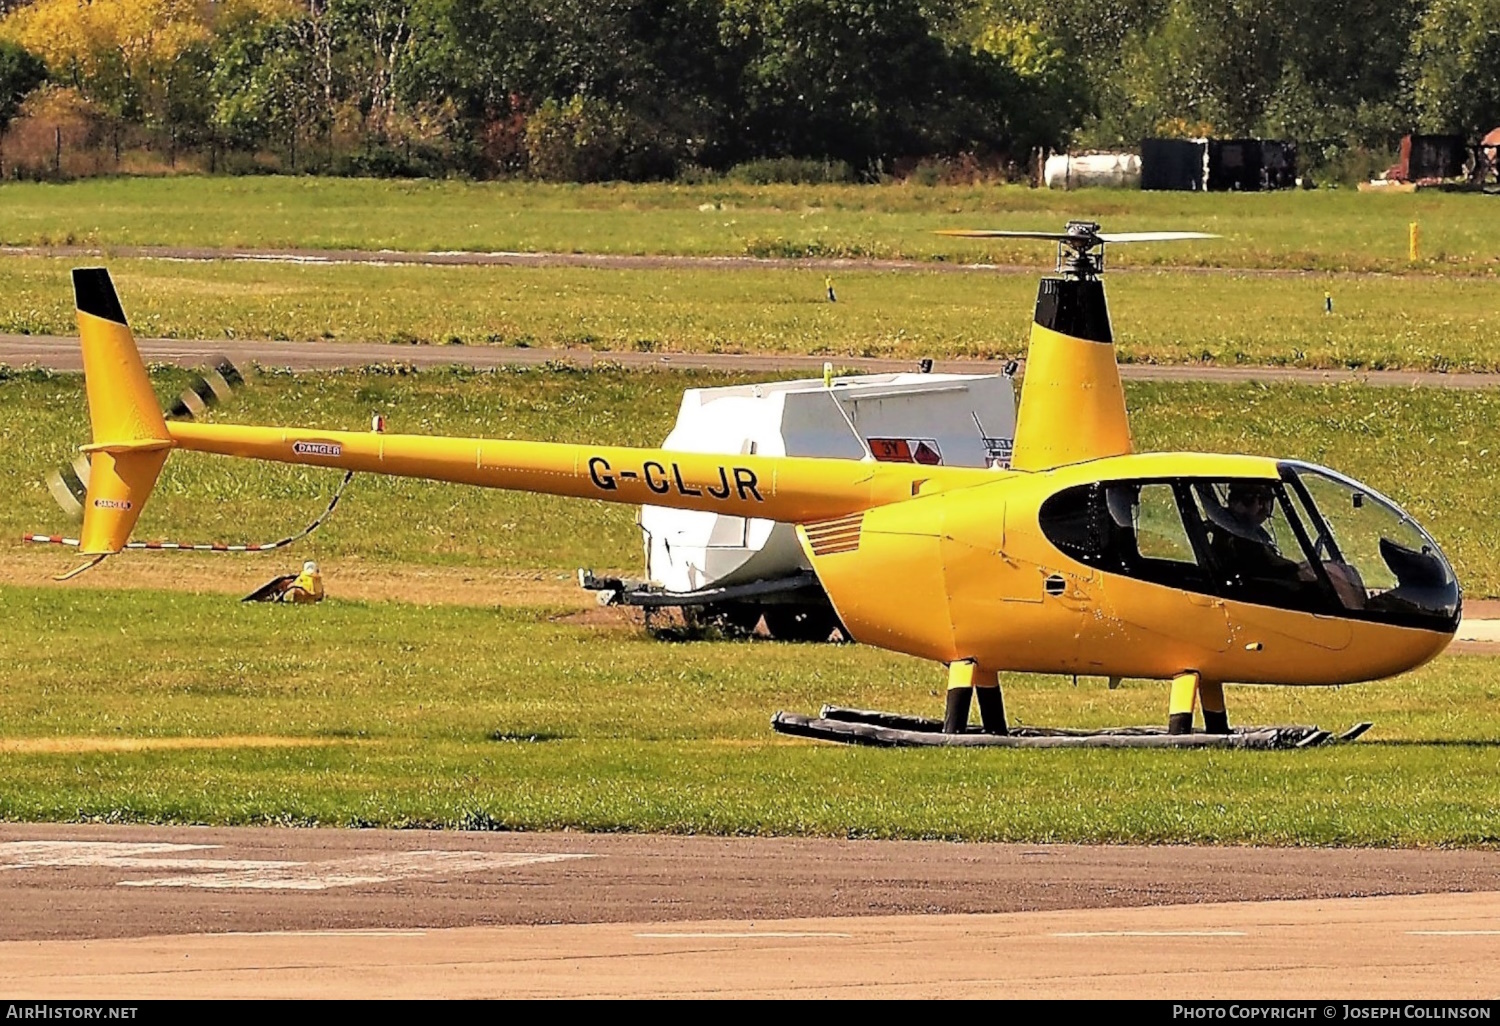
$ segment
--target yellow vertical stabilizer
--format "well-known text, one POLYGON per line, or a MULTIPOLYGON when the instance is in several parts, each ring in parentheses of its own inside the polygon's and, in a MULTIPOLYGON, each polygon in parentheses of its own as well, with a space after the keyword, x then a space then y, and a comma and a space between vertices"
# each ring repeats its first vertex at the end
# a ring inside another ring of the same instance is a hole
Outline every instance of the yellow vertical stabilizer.
POLYGON ((1100 458, 1127 455, 1133 451, 1127 411, 1101 281, 1043 279, 1029 343, 1011 467, 1023 471, 1040 471, 1100 458))
POLYGON ((173 443, 107 269, 82 268, 72 271, 93 441, 82 449, 90 458, 91 472, 85 501, 80 553, 87 556, 101 556, 117 552, 126 544, 173 443))

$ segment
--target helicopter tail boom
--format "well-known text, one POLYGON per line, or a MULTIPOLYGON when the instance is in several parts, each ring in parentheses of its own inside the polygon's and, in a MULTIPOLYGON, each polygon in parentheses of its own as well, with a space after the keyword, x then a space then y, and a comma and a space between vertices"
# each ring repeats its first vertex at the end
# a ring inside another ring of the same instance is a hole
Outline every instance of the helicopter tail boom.
POLYGON ((966 468, 795 457, 733 456, 611 446, 322 430, 314 428, 225 425, 165 420, 107 270, 89 267, 73 271, 93 440, 84 450, 92 463, 79 550, 94 561, 124 549, 170 451, 176 448, 254 459, 644 505, 666 506, 797 523, 821 521, 934 492, 993 481, 996 472, 966 468))
POLYGON ((797 523, 829 519, 945 488, 993 481, 992 471, 828 459, 701 454, 652 449, 560 443, 172 422, 168 427, 174 443, 181 448, 230 456, 641 505, 666 506, 797 523))

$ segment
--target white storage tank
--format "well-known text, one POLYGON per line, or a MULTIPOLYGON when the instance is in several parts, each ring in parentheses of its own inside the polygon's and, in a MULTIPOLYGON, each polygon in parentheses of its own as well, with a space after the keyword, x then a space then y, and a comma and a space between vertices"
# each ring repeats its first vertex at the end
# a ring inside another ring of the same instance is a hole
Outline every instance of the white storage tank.
POLYGON ((1141 188, 1141 159, 1137 154, 1105 153, 1080 155, 1056 154, 1048 157, 1044 165, 1044 184, 1051 189, 1069 189, 1085 187, 1141 188))
MULTIPOLYGON (((1008 467, 1016 420, 1012 378, 1002 374, 899 373, 798 380, 685 391, 677 420, 662 448, 681 452, 801 456, 913 462, 975 467, 1008 467)), ((748 630, 764 611, 772 635, 818 637, 827 635, 835 620, 801 550, 792 524, 646 505, 639 513, 646 558, 646 582, 599 581, 585 574, 585 585, 611 593, 610 600, 649 606, 682 605, 708 619, 721 618, 748 630)))

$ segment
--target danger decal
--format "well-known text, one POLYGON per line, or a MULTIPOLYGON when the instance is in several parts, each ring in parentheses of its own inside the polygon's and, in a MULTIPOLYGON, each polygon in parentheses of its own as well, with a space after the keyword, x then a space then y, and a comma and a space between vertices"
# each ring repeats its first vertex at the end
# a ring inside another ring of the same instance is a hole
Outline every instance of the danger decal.
POLYGON ((341 445, 333 443, 299 441, 292 444, 292 451, 298 455, 305 455, 331 457, 339 457, 342 453, 341 445))

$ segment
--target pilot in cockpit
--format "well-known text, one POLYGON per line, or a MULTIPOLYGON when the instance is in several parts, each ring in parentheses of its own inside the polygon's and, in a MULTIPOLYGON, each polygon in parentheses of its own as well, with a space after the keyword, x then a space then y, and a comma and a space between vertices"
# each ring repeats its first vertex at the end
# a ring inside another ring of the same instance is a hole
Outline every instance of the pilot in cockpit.
POLYGON ((1224 505, 1210 513, 1209 542, 1210 554, 1219 567, 1249 578, 1292 582, 1305 577, 1305 565, 1282 555, 1273 536, 1266 526, 1275 511, 1275 495, 1271 485, 1256 481, 1237 481, 1230 484, 1224 505))

